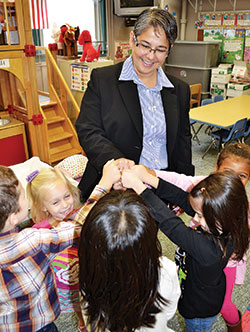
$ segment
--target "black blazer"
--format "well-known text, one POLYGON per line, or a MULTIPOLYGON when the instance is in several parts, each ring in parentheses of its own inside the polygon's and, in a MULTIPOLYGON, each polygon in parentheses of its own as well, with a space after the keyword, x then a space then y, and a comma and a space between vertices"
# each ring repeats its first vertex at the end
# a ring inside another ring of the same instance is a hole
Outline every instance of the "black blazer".
MULTIPOLYGON (((76 128, 78 135, 79 141, 88 158, 87 166, 83 176, 79 185, 83 198, 87 199, 95 185, 97 184, 100 178, 103 166, 110 159, 117 159, 122 157, 133 160, 138 163, 142 149, 143 139, 143 128, 141 108, 136 84, 132 81, 118 81, 120 75, 123 63, 119 63, 115 65, 93 69, 89 83, 81 104, 81 110, 76 123, 76 128)), ((163 88, 161 92, 162 100, 166 118, 167 138, 168 170, 184 173, 190 175, 194 175, 194 168, 191 162, 191 137, 189 119, 190 90, 188 85, 182 81, 171 76, 167 76, 174 86, 174 88, 163 88)))

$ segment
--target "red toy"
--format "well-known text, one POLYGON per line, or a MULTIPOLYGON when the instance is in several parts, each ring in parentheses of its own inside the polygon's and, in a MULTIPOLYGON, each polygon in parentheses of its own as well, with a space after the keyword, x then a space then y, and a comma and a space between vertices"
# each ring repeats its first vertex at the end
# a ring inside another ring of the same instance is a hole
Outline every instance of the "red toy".
POLYGON ((58 44, 58 54, 60 55, 64 55, 64 37, 65 33, 68 29, 68 26, 66 25, 62 25, 60 28, 61 33, 60 34, 58 44))
POLYGON ((80 45, 83 45, 83 51, 80 61, 84 61, 91 62, 95 59, 98 60, 100 53, 101 44, 100 43, 97 51, 92 45, 92 39, 89 31, 87 30, 83 30, 79 37, 78 41, 80 45))

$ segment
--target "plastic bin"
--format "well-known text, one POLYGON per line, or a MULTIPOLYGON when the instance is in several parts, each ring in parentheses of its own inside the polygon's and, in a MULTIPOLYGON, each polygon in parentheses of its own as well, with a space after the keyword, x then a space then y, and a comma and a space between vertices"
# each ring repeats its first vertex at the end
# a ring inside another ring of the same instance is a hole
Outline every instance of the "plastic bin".
POLYGON ((175 65, 188 66, 207 68, 212 67, 216 67, 218 62, 219 53, 221 41, 176 41, 173 47, 167 60, 167 64, 175 65))
POLYGON ((211 68, 207 68, 187 67, 175 65, 165 64, 165 67, 166 73, 176 77, 184 81, 190 85, 192 84, 201 83, 202 85, 202 93, 209 93, 210 89, 210 84, 211 68))

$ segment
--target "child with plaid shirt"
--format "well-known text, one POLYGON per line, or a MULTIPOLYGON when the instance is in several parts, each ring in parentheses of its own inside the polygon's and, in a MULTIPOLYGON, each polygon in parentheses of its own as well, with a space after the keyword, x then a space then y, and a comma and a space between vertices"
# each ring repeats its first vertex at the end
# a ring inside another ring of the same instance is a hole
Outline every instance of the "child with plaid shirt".
POLYGON ((14 173, 10 168, 0 166, 0 269, 0 326, 1 331, 15 332, 17 331, 30 332, 37 331, 41 332, 57 331, 56 325, 52 322, 60 315, 60 308, 53 271, 51 264, 52 260, 59 252, 72 245, 80 237, 81 226, 87 213, 93 206, 99 198, 105 195, 111 188, 114 183, 118 181, 120 177, 120 172, 114 160, 106 163, 103 170, 103 175, 99 183, 95 188, 87 202, 77 213, 73 221, 61 222, 58 227, 51 229, 42 229, 26 228, 21 231, 18 224, 26 218, 28 213, 28 202, 25 196, 24 190, 14 173))

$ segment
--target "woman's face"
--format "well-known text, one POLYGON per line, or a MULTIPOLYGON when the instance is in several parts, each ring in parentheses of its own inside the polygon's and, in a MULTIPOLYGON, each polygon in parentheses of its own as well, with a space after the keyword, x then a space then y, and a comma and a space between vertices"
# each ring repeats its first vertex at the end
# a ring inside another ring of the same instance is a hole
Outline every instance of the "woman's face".
POLYGON ((153 27, 149 27, 139 35, 134 40, 134 33, 135 32, 131 31, 130 36, 130 45, 132 49, 132 53, 133 63, 137 74, 139 78, 154 76, 156 73, 158 68, 163 65, 168 54, 169 44, 165 33, 163 29, 159 27, 156 31, 153 27), (158 50, 155 52, 151 50, 158 50))

